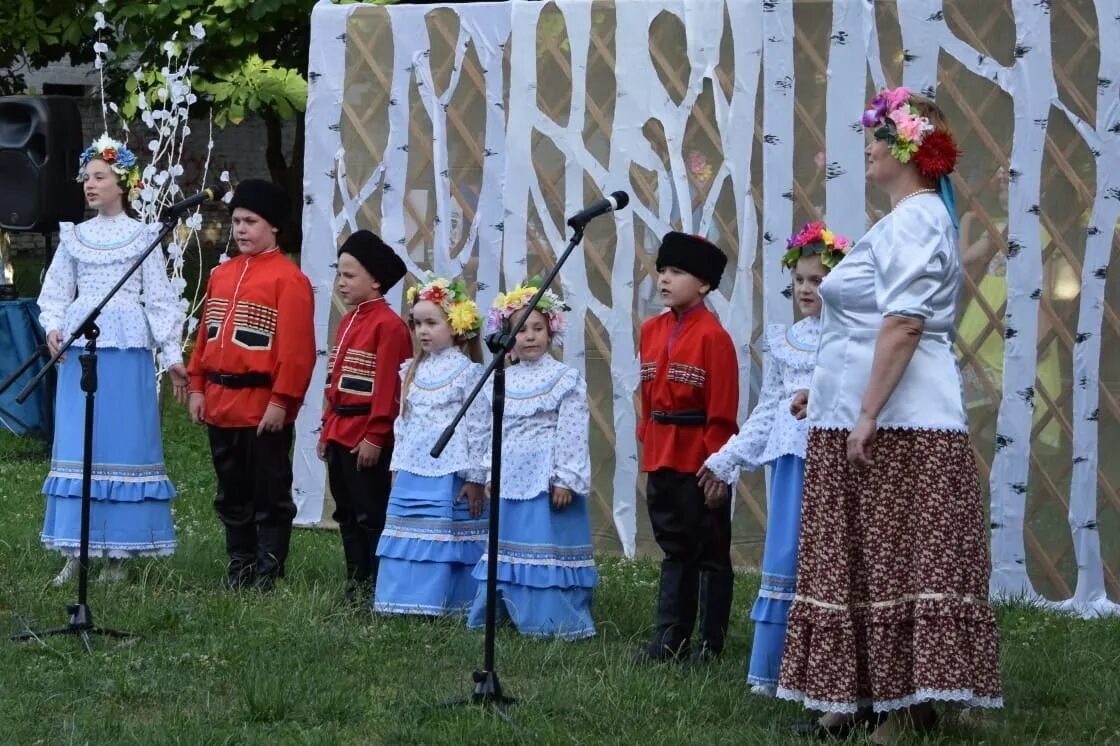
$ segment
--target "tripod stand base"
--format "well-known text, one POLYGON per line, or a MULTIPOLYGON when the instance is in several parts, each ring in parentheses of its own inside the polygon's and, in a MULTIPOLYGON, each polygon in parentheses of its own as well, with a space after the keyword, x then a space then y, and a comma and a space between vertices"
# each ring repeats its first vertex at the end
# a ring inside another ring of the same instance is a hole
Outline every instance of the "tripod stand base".
POLYGON ((515 698, 505 696, 502 691, 496 671, 475 671, 472 675, 475 685, 475 689, 470 701, 477 704, 491 704, 501 708, 506 705, 517 703, 515 698))
POLYGON ((87 653, 92 654, 90 635, 99 635, 116 638, 131 638, 133 633, 107 628, 99 627, 93 624, 91 612, 87 604, 81 603, 67 605, 67 610, 70 616, 67 626, 51 628, 39 631, 30 630, 13 635, 10 639, 18 641, 34 640, 57 635, 77 635, 87 653))

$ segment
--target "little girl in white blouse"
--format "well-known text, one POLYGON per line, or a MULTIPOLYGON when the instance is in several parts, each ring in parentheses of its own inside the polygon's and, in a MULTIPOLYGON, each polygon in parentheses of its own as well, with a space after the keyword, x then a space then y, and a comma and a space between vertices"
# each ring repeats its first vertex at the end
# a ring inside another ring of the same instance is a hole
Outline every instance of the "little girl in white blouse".
MULTIPOLYGON (((592 594, 597 578, 592 551, 588 501, 590 486, 590 460, 588 442, 589 413, 585 383, 579 373, 549 355, 552 343, 562 333, 566 305, 549 290, 534 309, 527 308, 540 283, 533 279, 496 298, 488 320, 491 332, 527 313, 528 319, 516 339, 514 354, 517 363, 507 370, 503 433, 501 499, 497 577, 500 615, 508 616, 519 632, 528 636, 567 639, 587 638, 596 634, 591 614, 592 594)), ((472 629, 484 626, 487 589, 481 583, 467 622, 472 629)), ((475 567, 474 578, 485 582, 488 562, 484 555, 475 567)))
POLYGON ((750 613, 755 626, 748 678, 753 693, 774 696, 785 639, 787 614, 794 595, 804 464, 808 436, 807 423, 790 415, 790 404, 797 391, 808 388, 815 365, 820 329, 821 300, 818 291, 820 283, 850 248, 848 240, 834 234, 819 223, 810 223, 788 241, 782 265, 793 272, 794 297, 803 319, 788 327, 778 323, 767 327, 762 344, 766 354, 763 381, 757 404, 740 431, 706 461, 698 476, 705 491, 725 488, 737 482, 740 469, 753 471, 768 463, 772 470, 760 593, 750 613))
POLYGON ((372 606, 377 613, 434 616, 462 614, 469 608, 477 587, 471 571, 486 548, 487 534, 484 487, 489 478, 490 413, 481 398, 477 399, 438 459, 429 454, 481 375, 481 348, 477 337, 482 320, 462 281, 432 276, 407 291, 411 327, 419 352, 402 366, 401 414, 394 422, 394 448, 389 469, 395 473, 383 531, 376 550, 379 562, 372 606))

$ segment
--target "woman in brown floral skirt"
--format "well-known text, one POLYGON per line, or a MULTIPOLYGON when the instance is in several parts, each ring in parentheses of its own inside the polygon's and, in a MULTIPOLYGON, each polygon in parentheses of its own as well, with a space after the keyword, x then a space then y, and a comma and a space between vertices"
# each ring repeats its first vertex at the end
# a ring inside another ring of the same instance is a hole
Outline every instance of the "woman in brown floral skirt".
POLYGON ((933 727, 935 701, 978 707, 1002 707, 997 626, 987 600, 990 565, 986 527, 952 342, 961 276, 955 210, 947 177, 956 163, 957 149, 940 110, 930 101, 900 88, 880 93, 864 116, 864 125, 875 134, 867 150, 869 180, 890 196, 893 210, 875 224, 822 284, 821 340, 808 399, 809 432, 796 586, 777 695, 825 713, 820 720, 794 730, 809 735, 843 735, 855 727, 873 727, 872 743, 891 743, 907 730, 933 727))

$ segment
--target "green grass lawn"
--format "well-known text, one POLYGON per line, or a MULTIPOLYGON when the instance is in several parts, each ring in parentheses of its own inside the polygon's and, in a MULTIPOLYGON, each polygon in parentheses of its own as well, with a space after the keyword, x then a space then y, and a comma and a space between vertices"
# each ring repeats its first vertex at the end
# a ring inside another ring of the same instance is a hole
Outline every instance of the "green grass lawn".
MULTIPOLYGON (((630 654, 649 632, 654 610, 655 563, 603 557, 595 608, 600 634, 593 640, 569 644, 527 640, 504 628, 498 635, 498 668, 504 687, 520 701, 512 710, 513 727, 482 708, 444 709, 432 705, 471 691, 470 672, 481 663, 482 637, 453 622, 379 618, 341 604, 342 559, 337 535, 305 530, 295 534, 288 578, 272 595, 232 594, 219 589, 224 570, 222 535, 209 503, 213 484, 203 432, 189 425, 180 409, 171 407, 165 421, 168 466, 180 493, 175 505, 180 546, 173 559, 134 562, 130 583, 106 586, 92 581, 90 603, 97 622, 137 632, 139 637, 123 643, 96 638, 92 657, 69 637, 22 644, 0 639, 0 744, 477 743, 784 744, 786 725, 804 717, 799 707, 750 696, 744 679, 752 628, 747 613, 758 583, 754 575, 738 575, 732 635, 724 661, 700 670, 633 665, 630 654)), ((1007 708, 1004 712, 950 714, 944 729, 927 743, 1052 744, 1120 744, 1120 620, 1088 622, 1017 607, 1000 609, 1007 708)), ((60 624, 77 590, 46 587, 62 562, 37 543, 43 505, 39 491, 49 456, 43 443, 0 435, 0 632, 60 624)))

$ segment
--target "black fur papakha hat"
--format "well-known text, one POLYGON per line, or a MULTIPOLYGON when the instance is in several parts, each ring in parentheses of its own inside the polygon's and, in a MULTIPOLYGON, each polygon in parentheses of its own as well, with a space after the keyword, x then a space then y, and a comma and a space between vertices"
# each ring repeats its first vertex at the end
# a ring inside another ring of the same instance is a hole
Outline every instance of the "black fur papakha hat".
POLYGON ((386 293, 403 278, 407 270, 404 261, 377 235, 365 229, 352 233, 345 241, 338 252, 339 256, 344 253, 351 254, 379 283, 381 293, 386 293))
POLYGON ((269 181, 260 179, 247 179, 237 184, 232 199, 228 205, 230 212, 239 207, 244 208, 259 215, 278 230, 282 230, 288 219, 291 207, 289 196, 285 190, 269 181))
POLYGON ((657 271, 669 266, 688 272, 710 286, 712 292, 717 289, 727 263, 727 256, 720 248, 703 237, 674 231, 668 233, 663 237, 656 260, 657 271))

